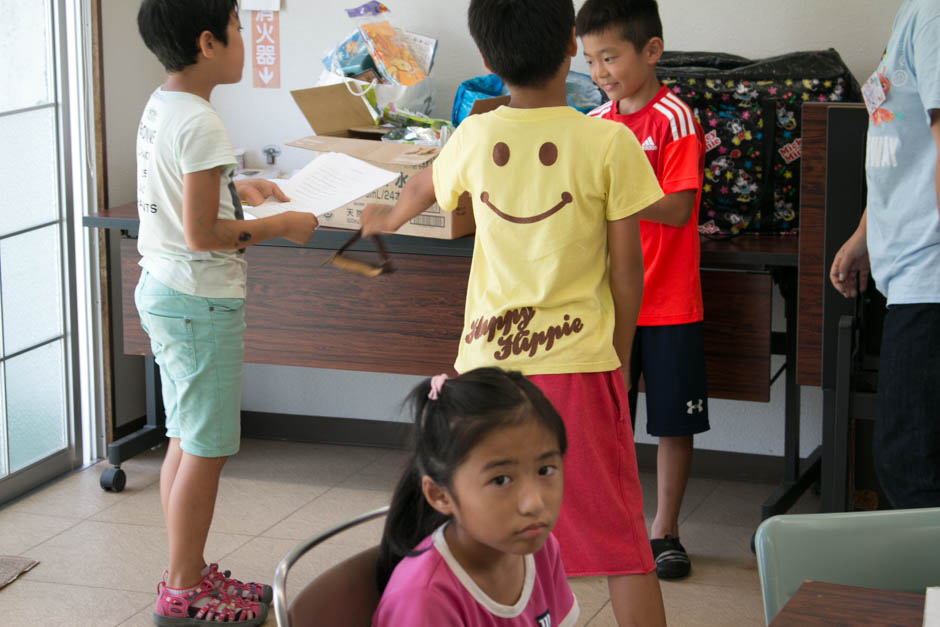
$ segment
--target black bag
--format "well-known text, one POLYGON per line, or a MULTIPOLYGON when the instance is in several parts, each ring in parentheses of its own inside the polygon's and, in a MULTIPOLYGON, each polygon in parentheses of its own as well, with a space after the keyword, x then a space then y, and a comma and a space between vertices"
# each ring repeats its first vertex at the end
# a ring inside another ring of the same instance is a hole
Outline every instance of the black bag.
POLYGON ((662 82, 693 109, 706 135, 705 171, 699 221, 699 232, 712 237, 728 237, 742 232, 779 233, 797 230, 798 222, 802 136, 801 111, 804 102, 860 101, 859 85, 835 50, 793 53, 757 60, 721 53, 697 52, 665 52, 659 62, 656 73, 662 82))

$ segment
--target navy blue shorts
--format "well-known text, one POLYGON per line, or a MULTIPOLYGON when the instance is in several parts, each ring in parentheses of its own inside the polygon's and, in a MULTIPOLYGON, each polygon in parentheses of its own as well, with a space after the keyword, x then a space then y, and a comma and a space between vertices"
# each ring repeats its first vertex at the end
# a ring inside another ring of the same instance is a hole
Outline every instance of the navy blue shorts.
POLYGON ((703 331, 702 322, 685 324, 660 326, 637 326, 633 344, 630 365, 631 389, 628 395, 631 419, 635 423, 639 377, 642 373, 645 383, 647 418, 647 434, 657 437, 679 437, 691 435, 709 430, 703 331))

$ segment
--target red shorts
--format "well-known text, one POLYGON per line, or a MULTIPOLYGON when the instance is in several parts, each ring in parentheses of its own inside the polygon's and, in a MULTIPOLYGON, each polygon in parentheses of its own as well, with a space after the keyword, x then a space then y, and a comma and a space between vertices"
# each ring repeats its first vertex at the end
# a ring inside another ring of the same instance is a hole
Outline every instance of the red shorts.
POLYGON ((642 499, 626 392, 620 369, 609 372, 545 375, 533 375, 528 377, 548 398, 562 417, 566 428, 568 447, 564 462, 564 489, 561 511, 553 532, 559 541, 566 574, 572 576, 646 574, 655 568, 642 510, 642 499))

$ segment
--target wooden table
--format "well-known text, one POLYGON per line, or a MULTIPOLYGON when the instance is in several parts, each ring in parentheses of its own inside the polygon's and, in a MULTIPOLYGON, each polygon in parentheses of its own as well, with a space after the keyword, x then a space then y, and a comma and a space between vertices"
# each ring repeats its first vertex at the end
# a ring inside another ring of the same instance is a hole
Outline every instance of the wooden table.
MULTIPOLYGON (((394 235, 383 238, 397 270, 392 275, 369 279, 320 265, 352 234, 344 230, 322 229, 306 244, 298 247, 283 240, 271 240, 247 249, 248 273, 245 349, 245 362, 317 368, 424 375, 452 369, 463 323, 463 307, 474 241, 472 236, 452 241, 394 235)), ((728 240, 702 240, 701 261, 704 304, 708 313, 704 325, 709 397, 764 402, 770 400, 770 353, 786 354, 785 467, 783 483, 762 508, 762 518, 786 511, 818 474, 818 459, 799 464, 800 391, 796 381, 797 280, 799 239, 795 236, 742 236, 728 240), (787 333, 771 332, 772 290, 775 282, 786 300, 787 333)), ((132 295, 140 272, 135 238, 139 225, 136 204, 132 203, 85 217, 84 226, 103 228, 121 236, 123 335, 125 353, 146 356, 148 409, 146 438, 126 437, 110 446, 109 457, 114 465, 159 441, 161 428, 154 417, 161 414, 156 376, 148 339, 141 329, 132 295)), ((371 250, 371 243, 359 242, 352 250, 371 250)))
POLYGON ((809 581, 803 583, 771 623, 771 627, 800 627, 808 625, 884 625, 921 627, 924 614, 925 594, 918 594, 809 581))

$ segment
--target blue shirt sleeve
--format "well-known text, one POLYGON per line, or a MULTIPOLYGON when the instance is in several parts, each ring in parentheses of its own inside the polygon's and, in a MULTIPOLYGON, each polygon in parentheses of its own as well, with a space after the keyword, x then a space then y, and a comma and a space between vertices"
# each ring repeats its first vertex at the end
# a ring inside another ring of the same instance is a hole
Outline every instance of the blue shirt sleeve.
POLYGON ((919 24, 913 34, 913 54, 912 63, 917 82, 919 94, 925 110, 940 109, 940 14, 928 18, 923 24, 919 24))

